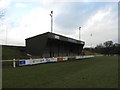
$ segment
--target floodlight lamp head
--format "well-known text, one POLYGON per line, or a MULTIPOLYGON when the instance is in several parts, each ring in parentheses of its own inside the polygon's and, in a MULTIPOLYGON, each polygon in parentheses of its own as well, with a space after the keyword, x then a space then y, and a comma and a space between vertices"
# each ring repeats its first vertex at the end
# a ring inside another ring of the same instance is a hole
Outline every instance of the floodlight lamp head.
POLYGON ((79 31, 81 28, 82 27, 79 27, 79 31))
POLYGON ((51 14, 53 14, 53 11, 51 11, 51 14))

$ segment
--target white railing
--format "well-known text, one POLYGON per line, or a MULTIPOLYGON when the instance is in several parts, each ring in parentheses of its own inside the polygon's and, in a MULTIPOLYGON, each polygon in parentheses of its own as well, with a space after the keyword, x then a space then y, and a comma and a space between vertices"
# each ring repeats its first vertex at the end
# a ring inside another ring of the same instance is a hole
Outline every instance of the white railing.
MULTIPOLYGON (((13 63, 13 65, 12 65, 15 69, 16 65, 16 61, 19 61, 19 66, 30 65, 39 64, 51 62, 58 62, 62 61, 66 61, 71 57, 54 57, 56 58, 52 57, 54 58, 46 58, 32 59, 21 59, 17 60, 19 59, 15 60, 16 59, 10 60, 0 60, 2 62, 8 61, 12 61, 13 63)), ((75 56, 75 58, 76 60, 81 59, 89 58, 96 57, 94 55, 91 55, 87 56, 75 56)))

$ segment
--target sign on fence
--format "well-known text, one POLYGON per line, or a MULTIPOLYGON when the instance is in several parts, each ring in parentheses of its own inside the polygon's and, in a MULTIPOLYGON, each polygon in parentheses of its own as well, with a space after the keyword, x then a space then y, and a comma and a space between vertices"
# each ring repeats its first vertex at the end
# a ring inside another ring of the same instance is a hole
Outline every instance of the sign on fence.
POLYGON ((68 59, 68 57, 63 57, 63 61, 67 61, 68 59))
POLYGON ((25 65, 26 65, 26 60, 19 60, 19 64, 20 66, 25 65))
POLYGON ((75 59, 82 59, 95 57, 94 55, 90 55, 86 56, 76 56, 75 59))
POLYGON ((41 63, 45 63, 44 59, 32 59, 34 60, 30 59, 32 60, 19 60, 19 64, 20 66, 25 65, 37 64, 41 63))
POLYGON ((19 60, 19 66, 28 65, 37 64, 50 62, 57 62, 57 58, 44 58, 40 59, 36 59, 26 60, 19 60))
POLYGON ((57 62, 57 58, 50 58, 50 62, 57 62))
MULTIPOLYGON (((56 58, 52 57, 54 58, 45 58, 37 59, 23 60, 19 60, 19 66, 27 65, 38 64, 43 63, 54 62, 67 61, 68 59, 68 57, 60 57, 56 58)), ((90 56, 76 56, 75 59, 79 59, 90 58, 95 57, 92 55, 88 55, 90 56)))

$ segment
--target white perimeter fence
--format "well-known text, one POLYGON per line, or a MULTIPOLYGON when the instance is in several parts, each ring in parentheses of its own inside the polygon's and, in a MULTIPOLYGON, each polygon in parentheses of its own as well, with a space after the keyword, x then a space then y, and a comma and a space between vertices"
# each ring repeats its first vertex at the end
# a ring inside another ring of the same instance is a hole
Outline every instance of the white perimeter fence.
MULTIPOLYGON (((47 58, 33 59, 26 59, 14 60, 16 59, 10 60, 2 60, 2 62, 7 62, 5 61, 9 62, 10 61, 11 62, 12 60, 12 65, 15 69, 16 66, 16 62, 20 63, 18 64, 19 66, 32 65, 46 63, 57 62, 66 61, 67 61, 71 58, 67 57, 54 57, 56 58, 52 57, 54 58, 47 58)), ((87 56, 75 56, 74 59, 77 60, 89 58, 91 58, 96 57, 94 55, 91 55, 87 56)))

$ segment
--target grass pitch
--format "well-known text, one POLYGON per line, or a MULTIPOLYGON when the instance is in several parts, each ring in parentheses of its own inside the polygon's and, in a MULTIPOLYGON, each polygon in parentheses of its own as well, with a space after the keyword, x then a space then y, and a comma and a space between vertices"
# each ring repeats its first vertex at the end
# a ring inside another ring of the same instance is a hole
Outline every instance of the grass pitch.
POLYGON ((116 56, 102 56, 100 57, 96 57, 88 59, 77 60, 73 61, 61 62, 57 63, 53 63, 43 64, 31 66, 25 66, 14 68, 4 68, 2 74, 2 84, 3 88, 118 88, 118 57, 116 56))

